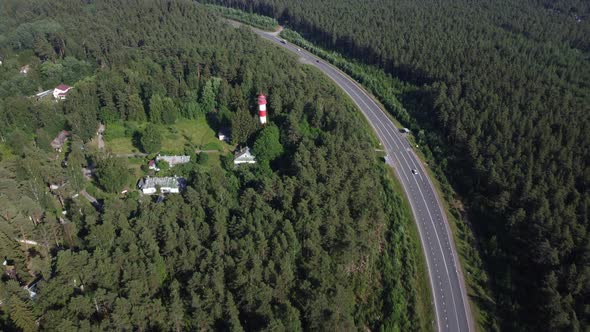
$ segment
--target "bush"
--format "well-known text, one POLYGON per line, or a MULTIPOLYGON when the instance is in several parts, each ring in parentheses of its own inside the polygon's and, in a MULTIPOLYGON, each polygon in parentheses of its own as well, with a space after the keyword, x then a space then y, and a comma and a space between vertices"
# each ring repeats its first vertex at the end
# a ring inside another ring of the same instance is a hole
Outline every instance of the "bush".
POLYGON ((124 133, 125 137, 133 137, 138 131, 138 126, 133 123, 129 122, 125 122, 124 127, 124 133))
POLYGON ((148 125, 143 132, 141 136, 140 141, 142 149, 145 153, 154 153, 160 150, 161 148, 162 135, 158 127, 152 124, 148 124, 148 125))
POLYGON ((127 166, 127 160, 119 158, 106 158, 98 162, 96 174, 99 185, 107 192, 118 193, 125 187, 130 178, 130 172, 127 166))

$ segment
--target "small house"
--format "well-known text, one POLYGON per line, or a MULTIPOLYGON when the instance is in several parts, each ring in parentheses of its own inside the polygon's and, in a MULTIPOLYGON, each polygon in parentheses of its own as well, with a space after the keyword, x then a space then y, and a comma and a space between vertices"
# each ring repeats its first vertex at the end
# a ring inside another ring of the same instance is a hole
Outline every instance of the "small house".
POLYGON ((27 75, 30 69, 30 67, 28 64, 23 66, 20 69, 20 74, 25 75, 27 75))
POLYGON ((245 164, 252 164, 256 163, 256 161, 255 156, 251 154, 249 147, 246 147, 236 152, 234 159, 234 165, 245 164))
POLYGON ((173 177, 149 177, 149 176, 140 180, 138 184, 138 188, 145 194, 149 195, 154 194, 159 190, 161 194, 170 193, 178 193, 186 187, 186 182, 183 178, 175 176, 173 177))
POLYGON ((158 155, 156 158, 156 162, 160 161, 162 160, 167 162, 171 168, 179 164, 182 164, 190 162, 190 156, 183 155, 175 156, 164 156, 158 155))
POLYGON ((23 287, 29 294, 31 300, 35 299, 35 298, 37 294, 37 286, 38 282, 42 280, 42 277, 37 277, 37 278, 28 284, 23 287))
POLYGON ((59 84, 53 91, 53 95, 56 100, 65 100, 67 93, 73 88, 64 84, 59 84))
POLYGON ((151 170, 159 171, 160 170, 157 166, 156 161, 153 159, 148 162, 148 168, 151 170))
POLYGON ((14 260, 8 259, 6 256, 3 262, 3 263, 5 274, 11 279, 16 280, 17 278, 14 260))
POLYGON ((58 190, 60 188, 64 186, 65 182, 63 181, 62 181, 58 183, 50 183, 49 185, 49 189, 52 191, 58 190))
POLYGON ((62 130, 54 139, 50 144, 53 149, 59 152, 60 152, 69 135, 69 131, 62 130))
POLYGON ((228 128, 221 128, 219 131, 217 136, 220 141, 230 142, 230 129, 228 128))

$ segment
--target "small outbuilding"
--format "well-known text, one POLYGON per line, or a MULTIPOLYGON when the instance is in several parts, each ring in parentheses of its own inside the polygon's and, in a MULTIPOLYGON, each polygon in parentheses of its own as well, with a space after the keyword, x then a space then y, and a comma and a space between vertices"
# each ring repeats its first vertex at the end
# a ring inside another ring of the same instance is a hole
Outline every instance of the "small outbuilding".
POLYGON ((4 270, 5 275, 9 278, 15 280, 17 279, 15 264, 14 260, 5 257, 3 262, 4 270))
POLYGON ((220 141, 230 142, 230 129, 228 128, 221 128, 219 131, 217 136, 220 141))
POLYGON ((38 93, 34 96, 36 99, 38 101, 42 99, 44 99, 48 97, 52 96, 52 95, 54 91, 53 89, 49 89, 51 90, 46 90, 38 93))
POLYGON ((158 155, 156 158, 156 162, 161 161, 165 161, 169 164, 170 168, 171 168, 179 164, 184 164, 190 162, 190 156, 183 155, 173 156, 166 156, 158 155))
POLYGON ((157 171, 161 170, 157 167, 156 161, 153 159, 151 160, 149 160, 148 165, 148 169, 156 171, 157 171))

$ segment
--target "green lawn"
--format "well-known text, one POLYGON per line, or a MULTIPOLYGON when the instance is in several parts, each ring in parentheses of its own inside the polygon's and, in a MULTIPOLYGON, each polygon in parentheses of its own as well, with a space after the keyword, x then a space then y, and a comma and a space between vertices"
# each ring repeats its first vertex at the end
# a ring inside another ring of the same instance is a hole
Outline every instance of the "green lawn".
POLYGON ((229 145, 218 140, 216 133, 207 123, 204 117, 194 120, 181 119, 171 126, 163 126, 162 130, 163 134, 162 151, 173 153, 182 153, 185 146, 191 146, 200 149, 206 148, 208 149, 215 145, 214 150, 227 151, 229 150, 229 145))
MULTIPOLYGON (((196 149, 219 150, 222 152, 226 152, 230 150, 231 146, 224 142, 219 141, 216 136, 216 132, 208 125, 204 117, 195 120, 183 119, 179 119, 174 125, 159 125, 162 135, 162 144, 161 153, 180 154, 184 153, 185 147, 192 147, 196 149)), ((120 123, 107 125, 106 141, 105 144, 107 149, 116 154, 127 154, 141 152, 139 148, 133 145, 131 136, 126 136, 124 124, 120 123)), ((147 123, 130 123, 131 125, 141 132, 147 123)))
POLYGON ((130 138, 123 137, 125 138, 117 138, 110 141, 105 142, 105 144, 106 148, 116 154, 124 154, 140 152, 139 149, 133 146, 130 138))

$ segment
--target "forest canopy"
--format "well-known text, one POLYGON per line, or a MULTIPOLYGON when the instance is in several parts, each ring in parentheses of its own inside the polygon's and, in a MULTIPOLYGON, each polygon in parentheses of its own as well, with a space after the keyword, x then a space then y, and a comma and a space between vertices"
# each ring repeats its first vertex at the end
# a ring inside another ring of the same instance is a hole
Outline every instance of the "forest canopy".
POLYGON ((466 204, 467 218, 474 227, 487 266, 495 296, 494 310, 500 318, 500 327, 507 330, 554 331, 586 330, 590 324, 590 134, 590 2, 580 0, 553 1, 511 0, 473 2, 464 0, 426 1, 280 0, 215 0, 210 2, 270 16, 317 44, 367 64, 374 65, 400 81, 397 97, 412 119, 401 119, 418 134, 417 138, 429 145, 437 166, 442 168, 466 204))
POLYGON ((7 262, 0 286, 0 330, 104 331, 121 330, 351 330, 356 329, 429 330, 431 318, 420 313, 421 303, 430 303, 418 293, 419 247, 411 235, 413 224, 401 207, 401 197, 392 190, 389 175, 374 150, 374 140, 359 113, 330 81, 272 45, 263 42, 247 29, 234 29, 202 6, 188 1, 1 1, 0 6, 0 176, 0 249, 7 262), (192 161, 173 168, 187 182, 182 194, 163 196, 141 195, 135 188, 136 174, 150 174, 145 160, 110 153, 107 145, 124 136, 134 140, 149 154, 158 152, 169 135, 186 140, 180 133, 161 133, 156 130, 180 123, 205 123, 209 131, 230 125, 235 144, 252 146, 262 159, 260 164, 234 167, 230 153, 196 157, 194 145, 184 147, 192 161), (255 119, 256 95, 262 91, 269 97, 269 125, 263 130, 255 119), (64 101, 30 97, 62 83, 73 87, 64 101), (95 147, 100 122, 106 126, 107 151, 95 147), (62 132, 65 143, 55 149, 49 142, 62 132))

